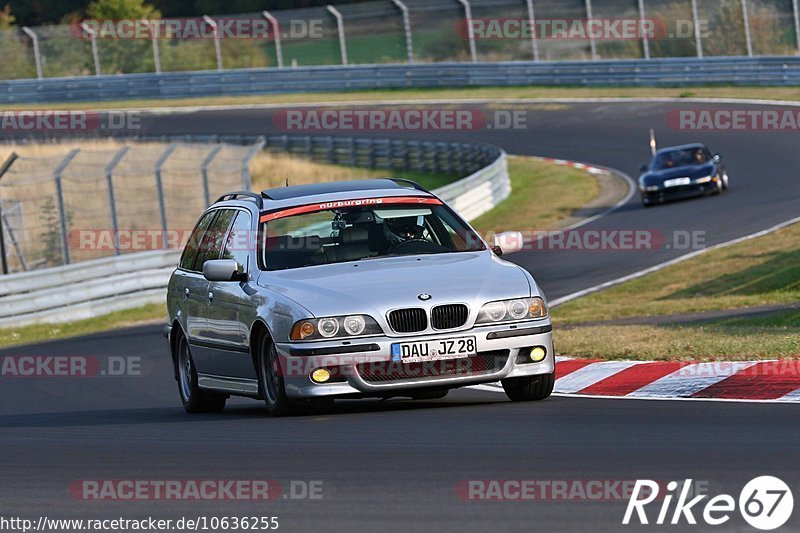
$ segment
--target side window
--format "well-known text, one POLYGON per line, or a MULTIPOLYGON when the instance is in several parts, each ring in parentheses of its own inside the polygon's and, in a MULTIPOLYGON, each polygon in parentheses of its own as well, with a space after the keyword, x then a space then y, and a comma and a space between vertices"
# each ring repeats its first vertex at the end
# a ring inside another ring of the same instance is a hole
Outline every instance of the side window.
POLYGON ((251 217, 249 213, 239 211, 226 240, 222 253, 221 259, 235 259, 242 273, 247 266, 249 253, 254 247, 255 242, 253 233, 251 230, 251 217))
POLYGON ((203 265, 206 261, 220 258, 221 249, 231 223, 236 213, 236 210, 225 209, 219 211, 219 215, 214 220, 203 237, 198 251, 193 270, 198 271, 202 271, 203 265))
POLYGON ((179 263, 179 268, 187 270, 192 270, 204 233, 216 215, 217 211, 213 211, 206 214, 200 219, 192 233, 185 247, 179 263))

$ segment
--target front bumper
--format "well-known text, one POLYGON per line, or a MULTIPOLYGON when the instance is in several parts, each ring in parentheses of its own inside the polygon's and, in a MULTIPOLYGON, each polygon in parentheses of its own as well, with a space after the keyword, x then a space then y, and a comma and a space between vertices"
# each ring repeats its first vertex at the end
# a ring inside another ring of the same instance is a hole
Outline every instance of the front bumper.
POLYGON ((685 199, 714 193, 718 190, 717 183, 713 181, 700 184, 692 184, 683 186, 664 188, 657 191, 641 191, 642 201, 647 204, 653 204, 667 201, 685 199))
POLYGON ((520 323, 477 327, 466 329, 398 337, 378 336, 357 339, 319 342, 277 343, 287 395, 292 398, 357 395, 364 396, 389 396, 407 394, 417 389, 454 388, 472 384, 493 382, 501 379, 552 373, 555 368, 551 323, 547 319, 520 323), (478 357, 466 359, 449 359, 412 366, 392 360, 391 345, 395 343, 448 339, 475 336, 478 357), (537 346, 544 347, 547 353, 541 362, 522 363, 517 360, 525 358, 526 350, 537 346), (309 376, 317 368, 331 369, 335 378, 324 384, 314 383, 309 376))

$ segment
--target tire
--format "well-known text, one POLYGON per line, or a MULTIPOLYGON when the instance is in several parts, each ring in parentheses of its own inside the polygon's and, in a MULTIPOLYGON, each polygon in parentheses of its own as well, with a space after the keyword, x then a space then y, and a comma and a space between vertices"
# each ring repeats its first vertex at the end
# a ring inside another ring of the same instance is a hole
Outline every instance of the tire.
POLYGON ((504 390, 508 398, 512 401, 539 401, 548 398, 551 394, 553 390, 555 382, 555 372, 548 374, 505 379, 501 381, 504 390))
POLYGON ((181 332, 176 342, 177 351, 175 360, 176 368, 176 379, 178 383, 179 395, 184 408, 187 413, 196 413, 219 412, 223 410, 226 404, 227 396, 213 393, 200 389, 198 385, 197 374, 186 337, 181 332))
POLYGON ((722 179, 718 179, 717 184, 716 190, 714 190, 712 194, 715 195, 721 195, 724 190, 724 184, 722 179))
POLYGON ((259 350, 257 358, 257 367, 259 387, 259 391, 271 416, 286 416, 291 414, 295 411, 295 407, 286 395, 284 379, 281 374, 280 363, 275 346, 270 337, 264 334, 259 341, 259 350))

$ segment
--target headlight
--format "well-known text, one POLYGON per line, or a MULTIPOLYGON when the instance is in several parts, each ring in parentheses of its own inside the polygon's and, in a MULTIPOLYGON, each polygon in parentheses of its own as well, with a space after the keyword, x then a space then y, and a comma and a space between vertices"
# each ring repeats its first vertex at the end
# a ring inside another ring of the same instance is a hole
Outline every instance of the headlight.
POLYGON ((695 183, 701 184, 702 183, 707 183, 711 181, 712 180, 712 176, 708 176, 695 179, 695 183))
POLYGON ((648 186, 644 187, 644 190, 648 192, 654 192, 659 190, 660 188, 659 186, 655 185, 653 186, 648 186))
POLYGON ((532 297, 501 301, 491 302, 484 305, 479 313, 476 323, 481 324, 536 319, 545 318, 548 314, 547 306, 542 298, 538 297, 532 297))
POLYGON ((289 339, 294 341, 327 339, 379 334, 383 333, 381 328, 373 318, 366 315, 350 315, 346 316, 328 317, 316 319, 306 319, 293 324, 289 339))

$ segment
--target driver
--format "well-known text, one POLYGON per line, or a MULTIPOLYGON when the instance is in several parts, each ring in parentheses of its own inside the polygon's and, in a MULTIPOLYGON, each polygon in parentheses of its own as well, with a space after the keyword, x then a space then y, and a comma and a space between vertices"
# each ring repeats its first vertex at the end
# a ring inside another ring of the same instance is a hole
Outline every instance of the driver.
POLYGON ((386 219, 384 225, 384 232, 388 241, 392 247, 396 246, 404 242, 415 240, 424 240, 424 227, 420 226, 416 217, 404 217, 402 218, 386 219))
POLYGON ((694 159, 696 164, 702 164, 706 162, 706 158, 704 153, 702 149, 696 149, 694 153, 694 159))

